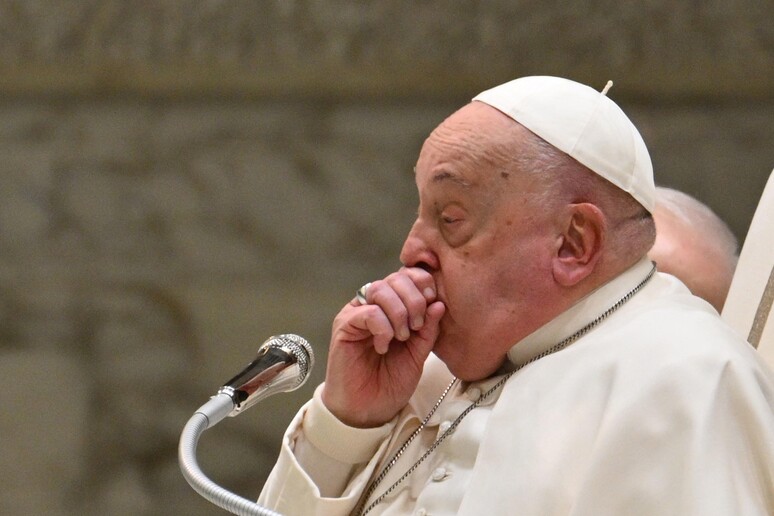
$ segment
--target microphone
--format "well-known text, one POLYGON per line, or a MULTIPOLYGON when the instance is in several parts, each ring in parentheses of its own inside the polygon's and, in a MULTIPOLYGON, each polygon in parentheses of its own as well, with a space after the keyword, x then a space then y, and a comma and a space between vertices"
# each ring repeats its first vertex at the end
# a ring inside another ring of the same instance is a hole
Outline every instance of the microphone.
POLYGON ((216 395, 198 409, 186 424, 180 438, 178 455, 181 472, 193 489, 212 503, 234 514, 249 516, 282 516, 217 485, 202 472, 196 460, 196 450, 201 434, 228 416, 234 417, 259 401, 274 394, 295 390, 305 383, 314 364, 314 355, 310 344, 300 336, 287 334, 270 337, 259 348, 257 357, 242 371, 221 387, 216 395))
POLYGON ((270 337, 260 346, 257 357, 240 372, 219 389, 218 394, 226 394, 232 398, 235 406, 227 416, 234 417, 263 399, 278 393, 294 391, 305 383, 314 364, 314 355, 310 344, 303 338, 297 335, 287 334, 270 337))

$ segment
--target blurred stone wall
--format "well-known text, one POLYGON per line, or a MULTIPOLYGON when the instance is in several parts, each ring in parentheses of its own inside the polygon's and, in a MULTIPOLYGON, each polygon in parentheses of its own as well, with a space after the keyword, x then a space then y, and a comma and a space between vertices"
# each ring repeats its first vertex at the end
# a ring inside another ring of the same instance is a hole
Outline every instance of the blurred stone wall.
POLYGON ((330 320, 359 284, 397 268, 397 254, 416 207, 412 168, 423 138, 442 119, 482 89, 521 75, 556 73, 601 88, 608 79, 616 81, 610 95, 630 113, 650 147, 658 182, 688 191, 712 206, 742 239, 774 159, 774 6, 766 1, 684 2, 538 1, 258 1, 80 1, 20 0, 0 2, 0 251, 0 465, 0 514, 223 514, 187 486, 177 466, 177 439, 188 417, 251 358, 261 341, 275 333, 300 333, 313 343, 319 360, 310 382, 296 393, 275 397, 203 434, 199 456, 201 466, 216 482, 249 498, 256 497, 276 455, 283 428, 323 376, 330 320))

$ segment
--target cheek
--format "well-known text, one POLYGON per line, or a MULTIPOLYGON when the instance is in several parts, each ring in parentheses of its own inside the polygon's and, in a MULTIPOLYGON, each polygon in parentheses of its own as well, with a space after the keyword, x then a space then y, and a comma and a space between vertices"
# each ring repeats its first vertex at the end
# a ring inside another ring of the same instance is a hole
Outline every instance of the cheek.
POLYGON ((499 260, 490 267, 490 279, 493 291, 501 298, 508 301, 513 305, 521 306, 533 300, 537 303, 552 279, 551 258, 548 242, 536 240, 526 240, 520 245, 511 249, 499 260))
POLYGON ((500 269, 499 274, 508 273, 519 275, 526 270, 530 270, 543 263, 548 252, 548 247, 550 244, 546 238, 540 235, 533 236, 510 240, 502 240, 503 243, 498 246, 492 251, 493 261, 492 266, 500 269))
POLYGON ((488 269, 463 262, 447 268, 443 273, 444 289, 444 297, 447 304, 447 312, 446 323, 450 325, 447 329, 451 329, 452 326, 456 327, 455 333, 465 328, 469 329, 484 324, 483 318, 501 294, 493 290, 496 284, 492 279, 493 277, 488 269))
POLYGON ((511 236, 504 237, 490 240, 490 245, 459 250, 455 253, 456 257, 444 261, 444 269, 443 273, 448 301, 452 310, 459 308, 454 315, 455 320, 478 318, 489 310, 498 307, 513 313, 523 308, 523 304, 544 290, 545 280, 551 276, 550 250, 551 242, 546 237, 539 235, 529 238, 516 239, 511 236))
POLYGON ((495 307, 511 303, 515 294, 523 288, 522 277, 517 268, 508 263, 501 263, 495 260, 485 262, 480 264, 462 263, 457 266, 454 271, 448 271, 444 279, 448 282, 446 291, 450 307, 454 313, 454 317, 456 321, 479 319, 495 307))

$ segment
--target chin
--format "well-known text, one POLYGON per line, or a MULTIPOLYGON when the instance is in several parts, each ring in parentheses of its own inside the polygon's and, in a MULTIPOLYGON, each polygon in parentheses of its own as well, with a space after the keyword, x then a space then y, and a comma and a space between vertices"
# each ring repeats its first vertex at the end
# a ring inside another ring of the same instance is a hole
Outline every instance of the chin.
POLYGON ((491 368, 487 368, 482 364, 471 361, 469 357, 462 356, 458 354, 444 352, 443 346, 435 346, 433 352, 447 367, 454 376, 462 381, 471 382, 485 379, 492 375, 500 365, 491 368))

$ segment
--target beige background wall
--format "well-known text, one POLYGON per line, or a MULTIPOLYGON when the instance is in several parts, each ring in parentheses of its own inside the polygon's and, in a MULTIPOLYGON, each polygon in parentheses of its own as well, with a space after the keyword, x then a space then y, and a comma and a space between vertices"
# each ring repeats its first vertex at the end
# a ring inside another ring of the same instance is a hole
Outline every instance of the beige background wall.
POLYGON ((247 497, 255 498, 275 456, 282 429, 322 377, 330 319, 361 283, 391 271, 415 209, 412 167, 423 138, 442 119, 482 89, 521 75, 556 73, 601 88, 608 79, 616 81, 610 95, 630 113, 650 147, 658 182, 686 190, 712 206, 742 239, 774 159, 774 4, 767 0, 689 2, 535 1, 216 1, 81 1, 20 0, 0 2, 0 477, 2 514, 223 514, 188 487, 177 468, 176 443, 186 419, 251 358, 262 340, 275 333, 300 333, 314 344, 319 360, 311 382, 298 393, 272 398, 237 419, 227 420, 204 435, 199 454, 202 467, 215 481, 247 497))

